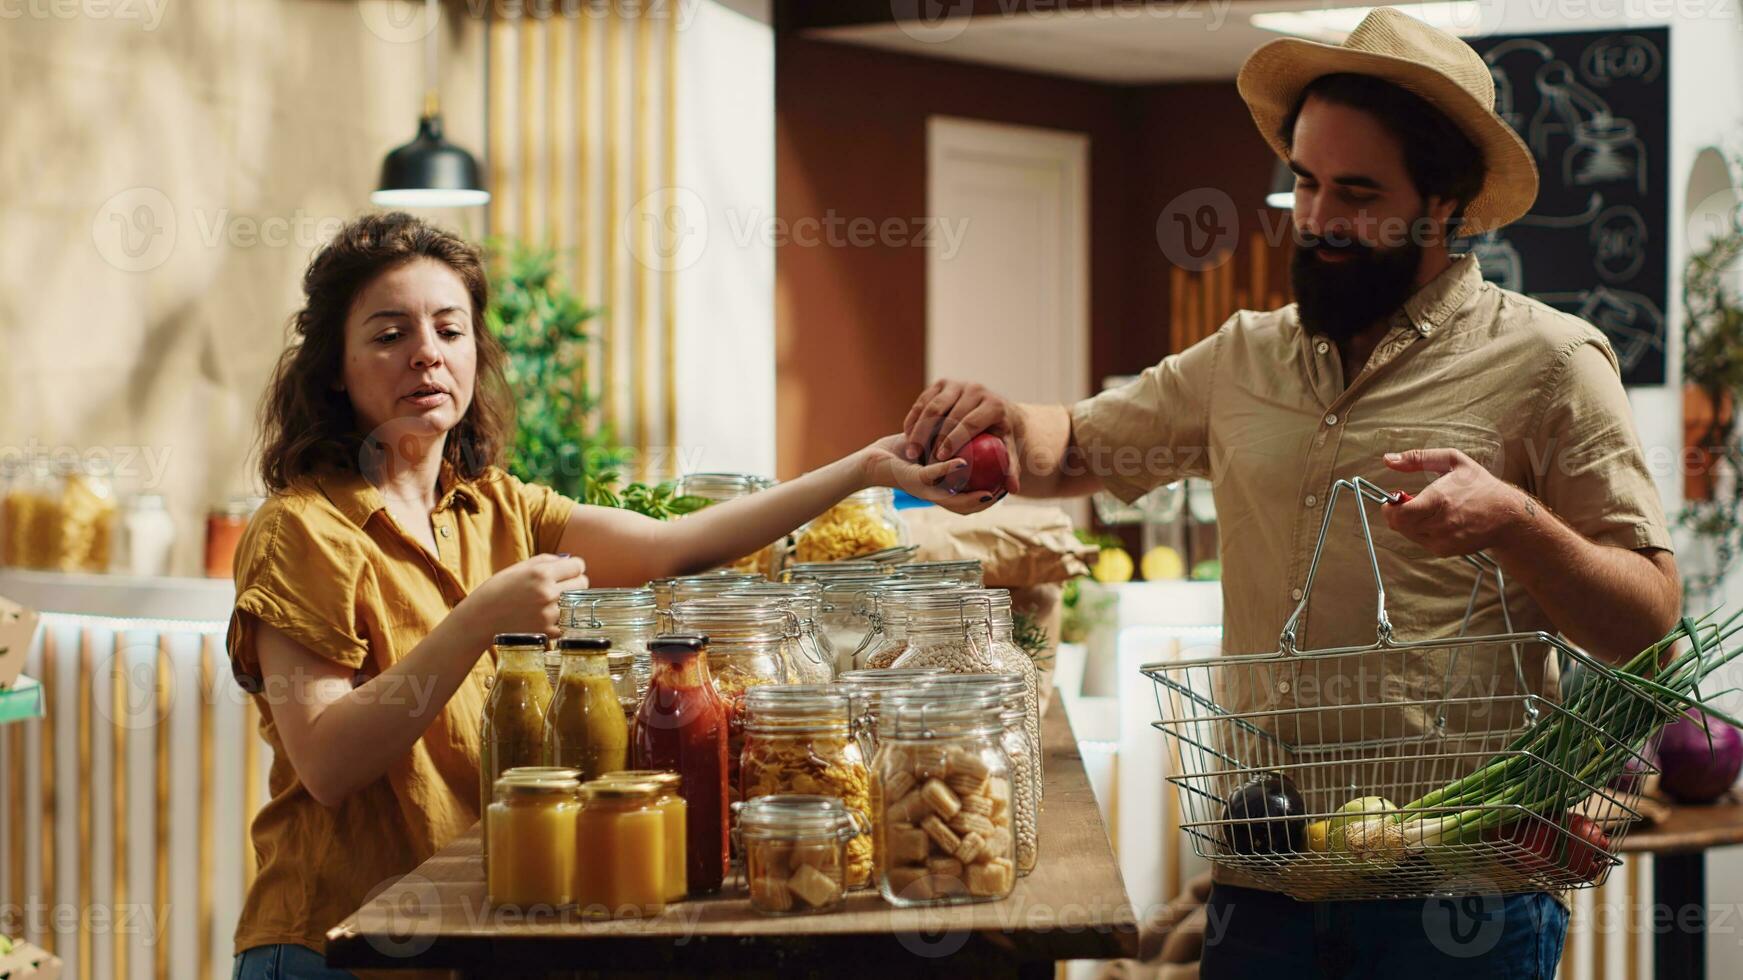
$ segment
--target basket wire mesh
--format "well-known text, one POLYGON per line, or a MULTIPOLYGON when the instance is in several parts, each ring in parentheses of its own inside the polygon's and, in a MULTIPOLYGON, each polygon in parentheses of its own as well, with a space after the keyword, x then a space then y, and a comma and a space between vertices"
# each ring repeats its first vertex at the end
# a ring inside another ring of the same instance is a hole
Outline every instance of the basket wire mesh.
POLYGON ((1396 898, 1586 888, 1605 880, 1630 822, 1654 735, 1623 745, 1611 731, 1655 731, 1671 714, 1630 678, 1546 632, 1513 632, 1502 570, 1484 554, 1467 556, 1475 581, 1456 636, 1406 641, 1394 635, 1365 506, 1399 499, 1360 477, 1334 483, 1302 593, 1273 654, 1227 654, 1146 664, 1141 671, 1152 680, 1184 831, 1198 854, 1254 885, 1308 900, 1396 898), (1371 644, 1300 650, 1300 630, 1339 497, 1353 495, 1376 593, 1376 638, 1371 644), (1485 586, 1498 590, 1504 633, 1470 636, 1472 613, 1485 586))

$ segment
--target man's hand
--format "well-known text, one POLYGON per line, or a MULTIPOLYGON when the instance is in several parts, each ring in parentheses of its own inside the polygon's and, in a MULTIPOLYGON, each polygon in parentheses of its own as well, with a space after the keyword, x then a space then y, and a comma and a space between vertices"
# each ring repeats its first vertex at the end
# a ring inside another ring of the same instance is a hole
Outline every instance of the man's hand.
POLYGON ((1385 454, 1386 466, 1398 472, 1429 472, 1439 474, 1420 495, 1406 502, 1381 508, 1389 527, 1439 557, 1457 557, 1489 549, 1508 528, 1539 506, 1524 492, 1498 478, 1457 449, 1424 449, 1385 454))
POLYGON ((979 384, 940 379, 923 391, 911 408, 903 424, 904 444, 900 451, 909 461, 950 460, 978 434, 989 433, 1004 440, 1007 453, 1005 490, 1010 493, 1020 493, 1021 458, 1019 452, 1023 444, 1022 417, 1016 405, 979 384))
POLYGON ((989 493, 972 492, 952 493, 944 488, 947 478, 968 466, 965 460, 949 459, 923 466, 905 456, 906 436, 896 434, 880 439, 863 451, 864 482, 870 485, 898 488, 917 498, 933 503, 958 514, 972 514, 988 508, 1006 495, 1004 491, 989 493))

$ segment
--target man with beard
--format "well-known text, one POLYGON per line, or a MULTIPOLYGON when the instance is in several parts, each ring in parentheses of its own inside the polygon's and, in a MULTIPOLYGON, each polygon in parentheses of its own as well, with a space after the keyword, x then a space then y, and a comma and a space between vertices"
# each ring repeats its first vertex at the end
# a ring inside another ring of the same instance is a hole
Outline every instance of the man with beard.
MULTIPOLYGON (((1340 47, 1287 38, 1262 46, 1244 65, 1237 83, 1263 136, 1295 172, 1293 284, 1297 302, 1278 311, 1236 313, 1212 336, 1146 370, 1135 382, 1070 406, 1018 405, 976 384, 940 380, 919 396, 904 425, 911 457, 950 458, 982 431, 1008 440, 1007 491, 1048 498, 1107 490, 1127 501, 1184 476, 1212 481, 1221 534, 1224 652, 1275 652, 1284 623, 1298 609, 1334 482, 1359 477, 1411 494, 1384 505, 1372 527, 1393 635, 1402 640, 1457 636, 1475 575, 1462 557, 1483 550, 1505 571, 1508 620, 1492 589, 1472 605, 1468 632, 1555 631, 1610 662, 1630 657, 1660 637, 1679 616, 1679 584, 1661 503, 1646 470, 1613 352, 1601 332, 1580 320, 1484 281, 1474 256, 1448 250, 1453 239, 1501 226, 1527 212, 1536 195, 1537 173, 1525 145, 1494 113, 1492 80, 1482 59, 1464 42, 1388 8, 1373 11, 1340 47)), ((1552 894, 1493 894, 1455 901, 1295 902, 1219 865, 1208 905, 1204 978, 1292 975, 1309 963, 1323 976, 1553 977, 1568 915, 1552 894)), ((1354 499, 1344 495, 1326 538, 1316 586, 1294 634, 1299 650, 1372 644, 1377 636, 1375 589, 1354 499)), ((1557 673, 1540 647, 1526 652, 1522 690, 1509 663, 1473 675, 1484 697, 1505 711, 1530 694, 1554 699, 1557 673)), ((1363 702, 1438 674, 1394 653, 1364 658, 1363 702)), ((1323 724, 1320 741, 1360 740, 1363 734, 1334 730, 1341 716, 1304 714, 1299 725, 1323 724)), ((947 501, 963 513, 990 506, 1003 492, 947 501)), ((1435 736, 1436 732, 1391 730, 1387 737, 1435 736)))

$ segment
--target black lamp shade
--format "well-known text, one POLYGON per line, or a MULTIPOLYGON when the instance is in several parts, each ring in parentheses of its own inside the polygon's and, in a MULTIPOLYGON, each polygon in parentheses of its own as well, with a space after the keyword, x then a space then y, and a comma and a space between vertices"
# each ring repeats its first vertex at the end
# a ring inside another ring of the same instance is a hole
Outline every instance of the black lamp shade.
POLYGON ((453 207, 479 205, 489 202, 490 195, 483 187, 479 165, 471 154, 443 139, 441 116, 426 115, 421 118, 417 136, 411 141, 392 150, 384 159, 378 188, 371 196, 375 204, 392 207, 453 207))

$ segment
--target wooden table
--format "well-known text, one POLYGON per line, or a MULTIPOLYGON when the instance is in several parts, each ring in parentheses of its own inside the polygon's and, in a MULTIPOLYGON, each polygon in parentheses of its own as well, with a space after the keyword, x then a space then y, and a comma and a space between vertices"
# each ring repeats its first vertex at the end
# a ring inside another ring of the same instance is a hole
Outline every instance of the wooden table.
POLYGON ((1705 855, 1709 849, 1743 843, 1743 803, 1723 802, 1711 805, 1670 807, 1667 818, 1631 830, 1622 842, 1622 853, 1648 853, 1654 856, 1653 888, 1654 970, 1657 980, 1699 980, 1706 976, 1705 880, 1705 855))
POLYGON ((1137 925, 1064 709, 1057 703, 1042 723, 1046 804, 1040 822, 1040 861, 1004 901, 933 909, 892 909, 873 890, 852 893, 843 912, 778 918, 753 912, 738 889, 718 897, 681 902, 652 920, 584 921, 565 911, 533 919, 487 907, 477 826, 328 932, 328 963, 344 968, 447 968, 482 976, 599 968, 630 972, 771 975, 826 973, 831 976, 1052 976, 1055 960, 1120 958, 1136 954, 1137 925))

